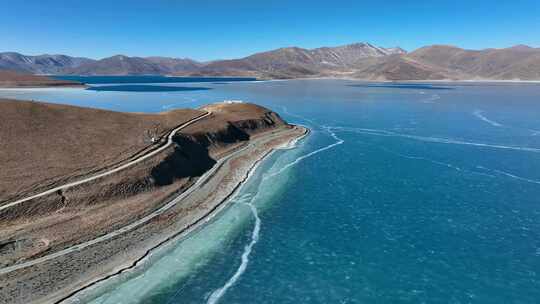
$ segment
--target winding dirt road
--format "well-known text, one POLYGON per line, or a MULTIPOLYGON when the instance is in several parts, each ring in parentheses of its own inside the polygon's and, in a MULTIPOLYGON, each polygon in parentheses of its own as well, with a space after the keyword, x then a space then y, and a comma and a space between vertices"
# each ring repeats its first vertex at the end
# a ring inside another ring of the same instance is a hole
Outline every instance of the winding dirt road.
POLYGON ((200 185, 205 183, 221 166, 225 162, 251 146, 253 144, 249 144, 218 160, 210 170, 197 179, 196 183, 191 186, 185 191, 175 198, 163 206, 151 213, 140 219, 109 233, 99 237, 47 255, 25 262, 6 267, 0 269, 0 275, 41 263, 75 251, 81 250, 87 247, 103 241, 111 239, 121 234, 134 229, 139 226, 162 214, 173 207, 187 196, 199 188, 200 185))

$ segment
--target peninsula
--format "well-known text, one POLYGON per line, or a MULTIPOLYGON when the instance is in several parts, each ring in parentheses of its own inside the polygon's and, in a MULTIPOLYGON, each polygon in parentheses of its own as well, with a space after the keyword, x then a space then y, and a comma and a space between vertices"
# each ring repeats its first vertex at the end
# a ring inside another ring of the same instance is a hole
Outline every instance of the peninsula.
POLYGON ((37 75, 30 74, 26 72, 19 72, 8 70, 4 70, 0 69, 0 88, 27 88, 40 87, 38 88, 47 87, 83 87, 83 84, 75 81, 64 80, 60 80, 45 76, 37 75))
POLYGON ((221 102, 196 109, 183 109, 155 114, 122 113, 64 105, 0 99, 0 137, 3 143, 0 159, 3 165, 0 177, 0 303, 57 303, 98 282, 131 267, 170 239, 186 234, 222 209, 229 198, 260 160, 277 148, 285 146, 307 133, 305 128, 288 124, 276 113, 255 104, 235 102, 221 102))

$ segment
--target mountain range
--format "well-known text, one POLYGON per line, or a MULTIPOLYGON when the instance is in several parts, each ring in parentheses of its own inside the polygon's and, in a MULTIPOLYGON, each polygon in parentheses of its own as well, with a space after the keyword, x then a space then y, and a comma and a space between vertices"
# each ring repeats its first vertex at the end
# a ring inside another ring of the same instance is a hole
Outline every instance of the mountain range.
POLYGON ((369 80, 482 80, 540 80, 540 48, 534 48, 522 45, 500 49, 468 50, 448 45, 435 45, 423 47, 412 52, 407 52, 399 47, 391 48, 378 47, 368 43, 356 43, 342 46, 307 49, 296 47, 289 47, 258 53, 239 59, 221 60, 201 62, 185 58, 153 57, 132 57, 118 55, 98 60, 62 55, 50 55, 28 56, 12 52, 0 53, 0 69, 36 74, 69 75, 166 75, 189 76, 247 76, 265 79, 276 79, 322 77, 342 77, 369 80))

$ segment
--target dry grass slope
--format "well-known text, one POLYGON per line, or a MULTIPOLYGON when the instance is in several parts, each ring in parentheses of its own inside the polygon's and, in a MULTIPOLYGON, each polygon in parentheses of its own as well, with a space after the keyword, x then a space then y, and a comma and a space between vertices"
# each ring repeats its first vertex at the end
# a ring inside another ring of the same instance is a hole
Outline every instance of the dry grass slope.
POLYGON ((81 86, 81 84, 77 82, 71 81, 58 80, 43 76, 27 74, 6 70, 0 70, 0 88, 5 87, 47 87, 70 86, 81 86))
POLYGON ((196 110, 179 110, 158 114, 138 114, 124 113, 62 105, 0 99, 0 141, 2 145, 0 152, 0 162, 2 166, 0 173, 0 202, 15 195, 23 193, 73 177, 106 167, 124 159, 151 145, 151 136, 160 137, 175 127, 203 112, 196 110))

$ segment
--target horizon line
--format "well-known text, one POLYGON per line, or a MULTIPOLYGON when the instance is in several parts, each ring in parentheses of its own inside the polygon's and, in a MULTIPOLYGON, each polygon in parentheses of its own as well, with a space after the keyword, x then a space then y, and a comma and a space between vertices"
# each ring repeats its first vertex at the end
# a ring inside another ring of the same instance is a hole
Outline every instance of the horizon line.
POLYGON ((103 59, 121 56, 132 58, 149 58, 156 57, 177 59, 194 61, 200 63, 206 63, 223 60, 231 60, 245 58, 255 54, 263 53, 282 49, 293 48, 298 48, 308 50, 312 50, 322 48, 333 48, 359 44, 365 44, 385 49, 398 48, 404 50, 407 54, 423 48, 428 47, 441 46, 452 47, 470 51, 500 50, 521 47, 525 47, 535 49, 539 47, 522 43, 514 44, 510 46, 502 47, 468 48, 461 47, 453 44, 429 44, 410 50, 399 46, 399 45, 387 47, 383 46, 379 46, 369 42, 361 41, 329 46, 319 46, 314 48, 302 47, 294 45, 290 45, 269 49, 257 51, 245 56, 232 57, 226 58, 220 58, 205 60, 194 59, 191 57, 173 56, 153 55, 130 55, 120 53, 116 53, 108 56, 100 57, 92 57, 88 56, 74 55, 67 53, 54 52, 36 53, 29 53, 22 51, 12 51, 14 50, 1 51, 0 54, 7 53, 14 53, 25 56, 30 56, 34 57, 39 56, 67 56, 77 58, 84 58, 98 61, 103 59))

